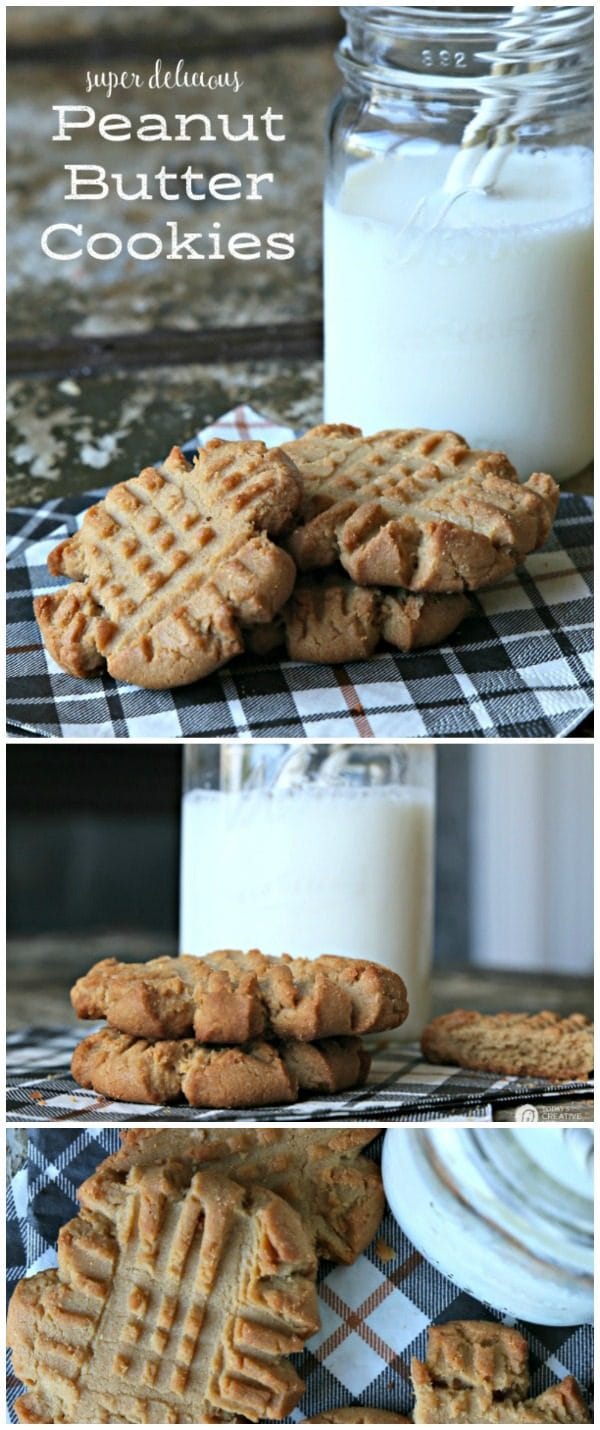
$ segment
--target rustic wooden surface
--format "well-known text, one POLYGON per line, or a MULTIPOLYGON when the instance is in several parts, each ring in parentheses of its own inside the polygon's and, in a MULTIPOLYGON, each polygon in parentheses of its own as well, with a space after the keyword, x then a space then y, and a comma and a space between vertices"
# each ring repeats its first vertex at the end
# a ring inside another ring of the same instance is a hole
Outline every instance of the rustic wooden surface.
MULTIPOLYGON (((150 946, 146 936, 116 933, 111 935, 61 938, 11 939, 7 949, 7 1027, 10 1032, 28 1026, 74 1026, 78 1023, 69 1001, 69 989, 75 980, 100 958, 114 955, 128 962, 177 952, 175 941, 166 937, 155 938, 150 946)), ((457 971, 435 974, 433 982, 433 1015, 460 1007, 492 1013, 504 1010, 534 1012, 544 1008, 566 1015, 578 1011, 593 1016, 593 984, 590 978, 555 975, 494 973, 467 968, 457 971)), ((539 1120, 593 1120, 593 1099, 568 1098, 557 1092, 556 1100, 539 1109, 539 1120)), ((498 1109, 496 1120, 500 1122, 516 1120, 518 1108, 498 1109)))

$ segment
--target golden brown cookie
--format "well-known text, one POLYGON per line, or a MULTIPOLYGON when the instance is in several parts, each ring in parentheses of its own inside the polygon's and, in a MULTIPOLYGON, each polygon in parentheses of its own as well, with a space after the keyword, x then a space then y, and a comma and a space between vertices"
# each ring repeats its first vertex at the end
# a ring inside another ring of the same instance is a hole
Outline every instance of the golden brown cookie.
POLYGON ((81 1041, 73 1053, 71 1068, 75 1081, 110 1099, 160 1105, 173 1103, 183 1098, 193 1107, 220 1108, 249 1108, 296 1102, 300 1092, 333 1093, 365 1084, 371 1059, 359 1038, 327 1039, 314 1043, 256 1041, 231 1047, 205 1046, 192 1039, 148 1041, 106 1028, 81 1041))
POLYGON ((96 1174, 124 1177, 132 1166, 185 1162, 198 1170, 212 1168, 245 1185, 263 1185, 289 1201, 301 1215, 305 1226, 311 1229, 318 1256, 351 1264, 375 1236, 385 1205, 379 1164, 359 1154, 379 1133, 361 1128, 264 1128, 254 1129, 196 1127, 189 1129, 128 1130, 121 1133, 122 1148, 104 1163, 96 1174))
POLYGON ((161 467, 144 469, 140 476, 112 488, 104 499, 86 512, 80 531, 51 551, 48 564, 52 574, 69 576, 73 584, 35 599, 34 610, 45 644, 55 660, 69 674, 82 678, 105 666, 113 677, 134 685, 158 689, 184 685, 212 672, 243 649, 240 627, 271 620, 292 591, 296 572, 291 558, 269 539, 288 528, 300 502, 299 480, 291 462, 278 448, 269 452, 261 442, 225 442, 215 439, 202 448, 192 466, 176 447, 161 467))
POLYGON ((290 659, 308 662, 338 663, 366 658, 372 655, 382 640, 404 652, 439 644, 452 634, 473 608, 463 592, 447 595, 386 591, 373 587, 361 587, 338 573, 323 578, 304 576, 298 580, 290 598, 275 622, 249 630, 246 645, 257 654, 267 654, 284 643, 290 659))
POLYGON ((112 1026, 133 1036, 153 1039, 195 1037, 203 1043, 244 1043, 256 1037, 278 1037, 304 1041, 384 1030, 400 1025, 409 1013, 404 982, 390 970, 371 962, 332 956, 306 959, 268 957, 253 949, 248 952, 221 950, 202 957, 159 958, 142 964, 123 964, 114 959, 103 959, 75 984, 70 997, 79 1018, 106 1018, 112 1026))
POLYGON ((351 1423, 355 1424, 370 1423, 378 1424, 383 1423, 411 1423, 407 1417, 373 1408, 356 1406, 328 1412, 324 1412, 320 1415, 308 1419, 302 1423, 320 1424, 325 1423, 351 1423))
POLYGON ((489 1423, 589 1423, 587 1409, 576 1381, 570 1376, 534 1399, 528 1399, 529 1376, 527 1343, 517 1331, 498 1323, 459 1321, 429 1327, 427 1362, 412 1359, 411 1372, 416 1399, 413 1421, 418 1424, 489 1423))
POLYGON ((477 589, 497 583, 547 539, 557 509, 559 488, 550 475, 536 473, 521 485, 509 460, 503 453, 475 451, 457 433, 422 430, 388 430, 366 437, 353 426, 324 424, 283 446, 300 472, 303 488, 301 520, 287 543, 300 571, 330 566, 339 559, 350 576, 360 585, 403 587, 411 591, 452 592, 477 589))
POLYGON ((554 1081, 586 1080, 593 1070, 594 1052, 593 1024, 582 1014, 573 1014, 565 1018, 549 1011, 533 1015, 502 1013, 494 1015, 458 1010, 434 1019, 424 1029, 421 1044, 424 1055, 430 1062, 453 1064, 469 1069, 487 1071, 500 1074, 544 1078, 554 1081))
POLYGON ((283 1200, 264 1188, 243 1188, 216 1173, 137 1167, 103 1199, 87 1198, 82 1188, 81 1213, 60 1230, 57 1268, 19 1282, 10 1303, 7 1338, 12 1349, 14 1372, 29 1389, 15 1404, 23 1423, 63 1423, 200 1424, 207 1422, 285 1418, 299 1400, 305 1388, 286 1356, 301 1349, 319 1324, 315 1282, 317 1259, 298 1214, 283 1200))

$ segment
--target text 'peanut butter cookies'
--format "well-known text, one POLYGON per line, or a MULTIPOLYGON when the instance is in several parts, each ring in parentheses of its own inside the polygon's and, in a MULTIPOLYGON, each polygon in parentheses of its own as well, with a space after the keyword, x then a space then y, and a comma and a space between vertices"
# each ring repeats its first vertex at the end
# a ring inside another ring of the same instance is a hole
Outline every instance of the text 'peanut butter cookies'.
POLYGON ((131 1166, 185 1162, 197 1170, 211 1168, 245 1185, 262 1185, 284 1197, 299 1212, 306 1227, 310 1229, 318 1256, 351 1264, 374 1238, 384 1211, 385 1203, 379 1164, 359 1154, 379 1133, 362 1129, 320 1129, 304 1128, 232 1129, 198 1128, 189 1129, 128 1130, 121 1133, 122 1148, 103 1163, 94 1176, 125 1176, 131 1166))
POLYGON ((529 1380, 527 1343, 516 1330, 497 1323, 460 1321, 430 1327, 426 1363, 412 1359, 411 1373, 416 1396, 414 1424, 490 1423, 589 1423, 587 1409, 576 1381, 569 1376, 534 1399, 527 1399, 529 1380))
POLYGON ((134 685, 158 689, 188 684, 212 672, 243 649, 241 627, 271 620, 292 591, 296 572, 291 558, 268 538, 287 530, 299 507, 300 483, 290 460, 278 449, 268 452, 262 442, 224 442, 216 438, 201 449, 192 466, 176 447, 161 467, 144 469, 139 477, 113 487, 104 499, 86 512, 80 531, 53 549, 48 562, 51 574, 72 577, 72 585, 34 600, 35 615, 48 651, 66 672, 79 678, 106 666, 111 676, 134 685))
POLYGON ((247 645, 256 654, 266 654, 284 644, 289 658, 297 661, 338 663, 370 657, 382 640, 406 653, 420 648, 438 645, 455 631, 472 609, 468 598, 460 592, 447 595, 384 591, 375 587, 361 587, 340 575, 333 574, 322 579, 306 576, 299 579, 290 598, 274 622, 248 631, 247 645))
POLYGON ((327 1039, 312 1043, 293 1041, 272 1043, 261 1041, 227 1047, 205 1046, 192 1039, 147 1041, 107 1027, 83 1040, 73 1052, 71 1068, 74 1080, 108 1098, 132 1103, 169 1104, 184 1098, 190 1106, 218 1109, 248 1108, 294 1103, 301 1092, 329 1094, 364 1085, 370 1068, 370 1056, 358 1038, 327 1039))
POLYGON ((264 1188, 244 1188, 213 1172, 186 1174, 154 1168, 133 1168, 124 1183, 99 1196, 97 1182, 81 1188, 81 1213, 60 1231, 57 1268, 19 1282, 10 1304, 7 1338, 13 1352, 14 1372, 29 1389, 15 1404, 23 1423, 91 1423, 176 1424, 285 1418, 300 1399, 304 1386, 286 1357, 300 1349, 319 1324, 315 1284, 316 1258, 299 1216, 286 1202, 264 1188))
POLYGON ((164 957, 141 964, 125 964, 109 958, 100 962, 75 984, 70 997, 79 1018, 106 1018, 112 1026, 132 1036, 151 1039, 196 1037, 202 1043, 244 1043, 256 1037, 278 1037, 304 1041, 387 1030, 401 1025, 409 1010, 403 981, 390 970, 371 962, 327 955, 313 959, 269 957, 257 951, 219 950, 200 958, 184 955, 177 958, 164 957))
POLYGON ((432 1020, 423 1031, 421 1043, 424 1055, 430 1062, 453 1064, 469 1069, 493 1072, 501 1074, 544 1078, 555 1081, 586 1080, 594 1069, 594 1026, 583 1014, 573 1014, 564 1018, 547 1011, 532 1015, 505 1013, 486 1015, 471 1011, 458 1010, 432 1020))
POLYGON ((412 591, 454 592, 485 587, 498 582, 547 539, 557 509, 559 489, 551 476, 535 472, 523 486, 505 454, 472 450, 461 436, 451 432, 390 430, 365 437, 358 428, 343 424, 319 426, 283 447, 300 471, 303 489, 301 521, 287 543, 300 571, 329 566, 339 559, 350 576, 361 585, 400 586, 412 591))

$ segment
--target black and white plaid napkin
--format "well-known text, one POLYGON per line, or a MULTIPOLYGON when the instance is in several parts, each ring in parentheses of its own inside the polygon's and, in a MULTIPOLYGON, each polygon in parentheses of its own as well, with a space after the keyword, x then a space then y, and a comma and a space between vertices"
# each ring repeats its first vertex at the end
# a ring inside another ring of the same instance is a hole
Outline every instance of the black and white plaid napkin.
MULTIPOLYGON (((408 1413, 412 1399, 409 1378, 410 1356, 424 1357, 428 1325, 458 1319, 503 1320, 490 1308, 461 1291, 420 1257, 388 1212, 373 1243, 351 1268, 322 1263, 319 1284, 321 1328, 294 1362, 307 1387, 300 1406, 286 1423, 293 1423, 327 1410, 355 1403, 408 1413)), ((30 1132, 29 1162, 11 1179, 7 1217, 7 1273, 9 1294, 19 1278, 56 1264, 55 1246, 59 1227, 77 1212, 75 1189, 118 1144, 117 1131, 37 1130, 30 1132)), ((515 1322, 529 1344, 533 1395, 570 1373, 575 1375, 584 1390, 589 1391, 592 1375, 593 1334, 591 1326, 546 1327, 515 1322)), ((17 1423, 13 1405, 21 1387, 9 1371, 7 1423, 17 1423)), ((367 1152, 379 1160, 381 1145, 380 1138, 367 1152)))
MULTIPOLYGON (((474 614, 444 646, 407 655, 385 650, 368 659, 335 666, 241 656, 209 678, 175 691, 146 691, 119 684, 107 676, 78 681, 62 672, 43 648, 32 610, 32 599, 59 584, 47 573, 46 558, 54 545, 75 530, 84 510, 104 492, 94 491, 48 502, 38 510, 14 509, 9 514, 7 593, 7 717, 10 732, 63 738, 276 737, 355 737, 561 736, 575 728, 592 709, 592 501, 586 497, 564 493, 552 536, 542 551, 532 555, 518 573, 474 601, 474 614)), ((260 438, 272 446, 298 434, 241 405, 187 443, 188 453, 211 437, 260 438)))
MULTIPOLYGON (((367 1088, 338 1094, 306 1098, 284 1109, 286 1122, 364 1122, 429 1121, 458 1116, 462 1119, 492 1120, 494 1106, 522 1104, 533 1119, 538 1105, 558 1098, 556 1084, 537 1079, 494 1076, 423 1062, 418 1045, 393 1041, 378 1043, 372 1040, 373 1061, 367 1088)), ((169 1107, 118 1102, 80 1088, 69 1073, 72 1051, 78 1041, 103 1025, 90 1023, 85 1030, 30 1028, 7 1035, 7 1119, 8 1123, 67 1121, 91 1123, 196 1122, 272 1122, 283 1115, 281 1107, 273 1106, 242 1111, 195 1109, 180 1105, 169 1107)), ((590 1097, 594 1086, 589 1081, 561 1084, 560 1095, 590 1097)))

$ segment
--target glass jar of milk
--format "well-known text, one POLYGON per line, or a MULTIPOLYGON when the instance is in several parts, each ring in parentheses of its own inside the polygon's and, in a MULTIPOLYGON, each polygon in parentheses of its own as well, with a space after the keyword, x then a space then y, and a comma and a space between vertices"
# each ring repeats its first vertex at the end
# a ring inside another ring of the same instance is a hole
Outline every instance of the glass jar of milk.
POLYGON ((523 477, 542 469, 563 480, 585 466, 592 458, 592 6, 449 7, 344 7, 347 32, 337 55, 345 83, 331 113, 329 169, 324 202, 325 300, 325 420, 350 423, 370 432, 387 427, 428 427, 457 430, 475 447, 505 450, 523 477))
POLYGON ((428 1016, 431 963, 434 862, 434 750, 429 745, 271 744, 255 742, 220 746, 220 758, 200 745, 186 748, 182 826, 180 951, 200 955, 217 948, 258 948, 273 956, 283 952, 310 958, 325 953, 375 960, 395 970, 405 980, 411 1011, 401 1035, 417 1036, 428 1016))

